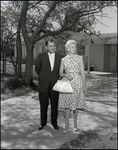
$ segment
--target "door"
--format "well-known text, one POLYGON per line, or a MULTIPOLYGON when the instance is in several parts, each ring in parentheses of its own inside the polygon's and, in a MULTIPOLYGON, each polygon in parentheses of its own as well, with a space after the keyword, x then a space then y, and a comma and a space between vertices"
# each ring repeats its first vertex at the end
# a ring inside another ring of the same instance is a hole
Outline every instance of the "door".
POLYGON ((108 72, 106 71, 110 71, 110 59, 111 55, 110 57, 111 53, 111 45, 110 44, 106 44, 104 47, 104 64, 103 71, 108 72))
POLYGON ((110 71, 116 71, 117 69, 117 62, 116 64, 117 60, 117 45, 111 45, 111 49, 110 60, 110 71))

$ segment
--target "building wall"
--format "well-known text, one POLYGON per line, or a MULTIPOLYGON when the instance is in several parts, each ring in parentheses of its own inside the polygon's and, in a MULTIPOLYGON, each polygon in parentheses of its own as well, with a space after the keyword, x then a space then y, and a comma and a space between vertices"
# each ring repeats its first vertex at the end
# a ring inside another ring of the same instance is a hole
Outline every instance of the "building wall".
POLYGON ((111 44, 113 45, 105 45, 104 54, 104 69, 102 70, 107 71, 117 71, 117 45, 115 44, 111 44))
POLYGON ((85 56, 83 58, 85 66, 88 66, 89 54, 90 45, 86 44, 88 45, 85 45, 85 56))
POLYGON ((104 55, 104 46, 102 45, 91 45, 90 48, 90 66, 93 65, 94 65, 95 71, 103 71, 103 67, 104 55))
POLYGON ((42 52, 42 45, 41 47, 40 43, 36 43, 38 44, 35 44, 33 51, 33 58, 35 59, 36 58, 38 54, 42 52))
MULTIPOLYGON (((97 38, 93 38, 94 43, 90 48, 90 59, 87 58, 89 58, 89 46, 91 43, 91 39, 87 37, 87 39, 85 43, 82 44, 85 45, 85 56, 82 54, 84 54, 83 47, 81 52, 78 52, 78 54, 83 55, 84 63, 86 65, 88 64, 88 60, 90 61, 90 66, 93 65, 95 66, 95 70, 98 71, 109 71, 110 68, 108 67, 113 66, 113 58, 110 57, 111 53, 109 49, 105 47, 105 56, 104 54, 104 50, 103 41, 97 38), (112 63, 109 62, 112 60, 112 63)), ((34 60, 37 57, 38 53, 44 52, 45 50, 45 42, 43 39, 39 41, 34 45, 33 56, 34 60)), ((71 38, 76 40, 79 43, 81 39, 86 39, 84 34, 80 33, 74 33, 71 37, 71 38)), ((61 46, 57 46, 57 51, 62 54, 65 55, 65 49, 63 45, 59 45, 61 46)), ((22 58, 25 59, 26 57, 26 49, 24 41, 22 44, 22 58)), ((113 38, 109 40, 108 41, 106 44, 116 44, 117 42, 117 35, 114 39, 114 35, 113 34, 113 38)), ((15 57, 17 56, 16 47, 15 48, 15 57)), ((117 69, 117 63, 116 65, 116 71, 117 69)), ((115 59, 117 60, 117 56, 115 59)), ((107 38, 107 35, 106 36, 107 38)))
POLYGON ((58 45, 57 48, 57 52, 63 55, 64 57, 66 55, 65 46, 66 45, 58 45))

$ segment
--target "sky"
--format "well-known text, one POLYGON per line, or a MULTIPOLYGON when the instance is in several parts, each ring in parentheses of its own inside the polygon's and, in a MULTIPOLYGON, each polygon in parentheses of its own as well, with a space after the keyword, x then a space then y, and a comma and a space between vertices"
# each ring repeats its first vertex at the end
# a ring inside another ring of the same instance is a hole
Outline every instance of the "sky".
POLYGON ((97 17, 98 20, 103 23, 103 24, 98 23, 95 27, 94 27, 96 31, 100 31, 102 33, 117 33, 117 10, 115 13, 115 9, 113 10, 110 8, 108 8, 104 10, 105 11, 103 12, 108 14, 108 17, 104 17, 104 18, 97 17), (103 25, 104 23, 106 25, 103 25))

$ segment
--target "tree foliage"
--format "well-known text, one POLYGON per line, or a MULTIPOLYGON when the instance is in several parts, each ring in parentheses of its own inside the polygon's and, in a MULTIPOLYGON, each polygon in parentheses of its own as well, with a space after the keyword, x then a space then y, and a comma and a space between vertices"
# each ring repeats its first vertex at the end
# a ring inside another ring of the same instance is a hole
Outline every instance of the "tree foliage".
MULTIPOLYGON (((26 7, 25 1, 24 4, 24 9, 26 9, 26 19, 29 18, 29 14, 31 14, 31 10, 33 12, 34 16, 31 16, 35 19, 30 20, 30 21, 32 25, 31 29, 32 29, 29 34, 30 34, 31 40, 35 43, 39 40, 47 36, 54 35, 58 35, 64 31, 68 30, 77 31, 79 32, 84 30, 85 31, 88 33, 93 32, 95 32, 91 26, 97 22, 95 15, 100 12, 102 13, 102 9, 106 7, 116 6, 114 1, 59 1, 55 2, 51 1, 40 1, 40 3, 38 3, 34 9, 32 7, 32 10, 28 9, 28 3, 26 7), (34 22, 36 22, 36 26, 33 26, 34 22), (56 24, 57 26, 54 25, 56 24)), ((29 31, 27 27, 26 30, 28 30, 29 31)), ((26 23, 27 25, 27 20, 26 23)))
POLYGON ((2 49, 5 54, 9 54, 9 56, 13 65, 14 69, 14 74, 15 78, 16 78, 20 77, 22 73, 21 72, 21 54, 22 50, 21 45, 21 40, 20 23, 20 15, 22 6, 22 2, 17 3, 13 2, 5 3, 3 1, 2 6, 3 6, 2 9, 2 33, 3 33, 2 37, 2 41, 3 45, 2 49), (16 60, 15 58, 15 62, 12 55, 11 54, 15 52, 13 52, 15 47, 13 49, 13 47, 16 42, 16 45, 18 54, 16 60))
POLYGON ((7 19, 5 20, 9 20, 8 27, 13 27, 15 31, 17 31, 17 27, 20 19, 21 31, 22 29, 21 37, 23 36, 25 43, 27 51, 26 64, 26 84, 30 84, 32 78, 33 58, 33 48, 35 43, 44 38, 46 38, 50 36, 56 37, 58 39, 59 37, 64 38, 69 36, 68 34, 64 35, 65 31, 73 31, 86 33, 90 35, 92 34, 96 34, 96 32, 93 27, 93 25, 97 23, 96 14, 97 16, 100 12, 102 17, 103 13, 102 10, 107 7, 112 7, 116 6, 116 1, 14 1, 12 2, 8 2, 7 7, 8 11, 4 11, 4 13, 7 19))

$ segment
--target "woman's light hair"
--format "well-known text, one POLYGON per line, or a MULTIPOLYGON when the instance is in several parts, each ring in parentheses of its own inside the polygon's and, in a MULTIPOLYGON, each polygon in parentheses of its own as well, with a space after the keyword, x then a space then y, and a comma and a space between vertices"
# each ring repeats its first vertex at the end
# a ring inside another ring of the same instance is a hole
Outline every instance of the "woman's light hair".
POLYGON ((78 43, 74 40, 68 40, 65 45, 65 49, 68 50, 70 46, 70 44, 76 44, 78 43))

